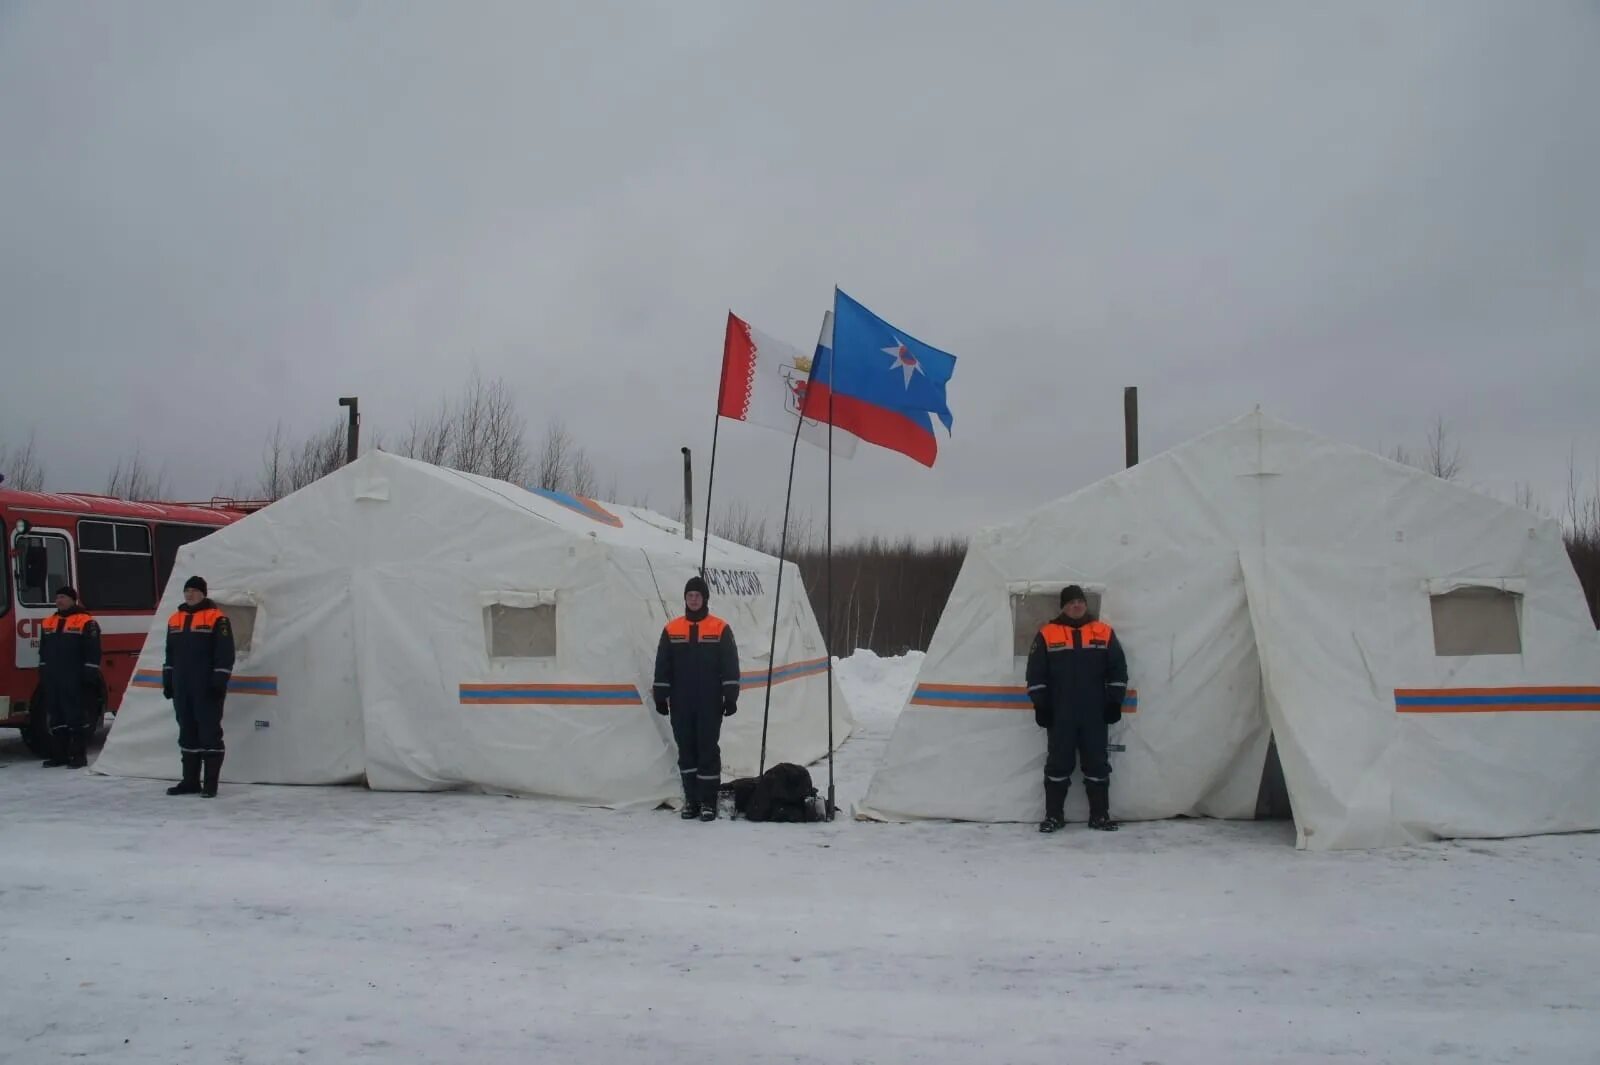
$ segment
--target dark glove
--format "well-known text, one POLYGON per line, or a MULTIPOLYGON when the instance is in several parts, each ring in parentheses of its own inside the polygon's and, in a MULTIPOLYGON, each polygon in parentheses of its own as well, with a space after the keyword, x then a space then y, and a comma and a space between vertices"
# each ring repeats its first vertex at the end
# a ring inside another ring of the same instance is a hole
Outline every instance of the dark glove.
POLYGON ((1047 692, 1034 692, 1029 695, 1034 708, 1034 716, 1037 725, 1042 728, 1049 728, 1051 723, 1047 692))
POLYGON ((174 699, 174 690, 170 676, 164 676, 162 686, 162 691, 164 698, 170 701, 174 699))
POLYGON ((220 698, 226 695, 230 678, 227 674, 214 674, 209 688, 213 697, 220 698))
POLYGON ((659 694, 655 696, 655 705, 656 713, 662 716, 668 716, 670 712, 669 700, 667 696, 659 694))
POLYGON ((737 699, 734 697, 724 697, 722 705, 722 717, 732 717, 737 711, 737 699))
POLYGON ((1122 699, 1114 697, 1108 697, 1104 712, 1104 720, 1107 725, 1119 722, 1122 717, 1122 699))

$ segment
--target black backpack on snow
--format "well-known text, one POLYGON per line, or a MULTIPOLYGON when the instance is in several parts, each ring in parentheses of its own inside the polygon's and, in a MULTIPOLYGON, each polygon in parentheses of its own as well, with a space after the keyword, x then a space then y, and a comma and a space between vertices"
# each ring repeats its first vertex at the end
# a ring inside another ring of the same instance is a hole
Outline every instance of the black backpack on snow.
POLYGON ((771 767, 759 777, 736 779, 725 787, 733 793, 735 810, 747 820, 796 823, 819 821, 823 819, 822 805, 809 773, 804 767, 789 763, 780 763, 771 767))

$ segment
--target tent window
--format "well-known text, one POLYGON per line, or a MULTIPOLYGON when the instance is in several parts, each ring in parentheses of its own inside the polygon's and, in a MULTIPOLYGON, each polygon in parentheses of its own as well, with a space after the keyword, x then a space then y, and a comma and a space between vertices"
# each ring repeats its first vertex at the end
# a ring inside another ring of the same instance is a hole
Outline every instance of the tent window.
POLYGON ((514 607, 497 603, 486 607, 491 657, 524 659, 555 657, 557 649, 556 607, 553 603, 531 607, 514 607))
POLYGON ((232 629, 236 655, 241 656, 248 654, 252 646, 254 629, 256 625, 257 609, 255 605, 223 603, 218 602, 217 606, 228 617, 232 629))
POLYGON ((1520 595, 1493 588, 1467 587, 1430 597, 1436 656, 1521 655, 1519 616, 1520 595))
MULTIPOLYGON (((1042 626, 1061 613, 1060 600, 1060 589, 1045 593, 1013 593, 1011 597, 1015 657, 1024 658, 1028 655, 1034 637, 1042 626)), ((1099 591, 1086 589, 1090 616, 1099 617, 1101 598, 1099 591)))

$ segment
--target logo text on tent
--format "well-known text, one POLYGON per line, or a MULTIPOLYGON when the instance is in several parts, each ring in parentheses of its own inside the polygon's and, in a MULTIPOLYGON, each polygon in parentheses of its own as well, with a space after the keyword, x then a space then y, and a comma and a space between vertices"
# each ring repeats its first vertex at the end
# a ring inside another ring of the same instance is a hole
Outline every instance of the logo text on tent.
POLYGON ((756 571, 709 568, 703 572, 708 585, 714 594, 724 594, 738 596, 759 596, 763 594, 763 588, 760 576, 756 571))

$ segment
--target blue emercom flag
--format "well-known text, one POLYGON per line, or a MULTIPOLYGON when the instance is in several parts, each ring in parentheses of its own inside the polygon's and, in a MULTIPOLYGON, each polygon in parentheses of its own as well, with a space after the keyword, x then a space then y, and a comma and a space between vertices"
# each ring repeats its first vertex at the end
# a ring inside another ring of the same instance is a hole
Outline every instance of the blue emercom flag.
POLYGON ((950 431, 954 421, 947 402, 946 387, 954 373, 956 358, 899 330, 836 288, 834 313, 831 388, 836 397, 850 396, 864 404, 907 413, 926 412, 937 416, 950 431))

